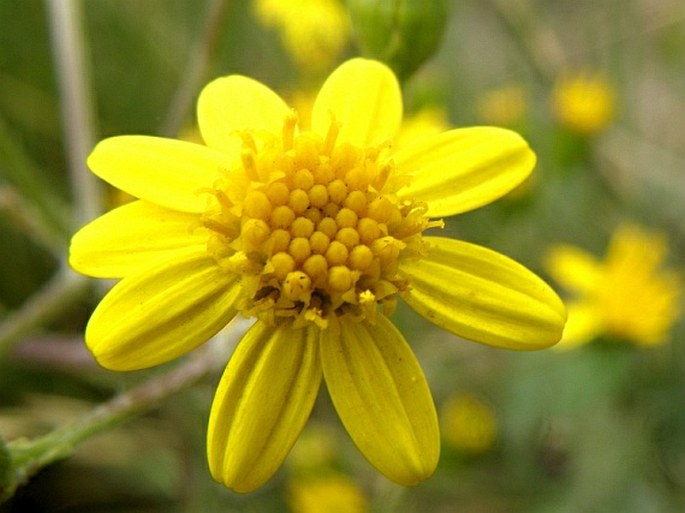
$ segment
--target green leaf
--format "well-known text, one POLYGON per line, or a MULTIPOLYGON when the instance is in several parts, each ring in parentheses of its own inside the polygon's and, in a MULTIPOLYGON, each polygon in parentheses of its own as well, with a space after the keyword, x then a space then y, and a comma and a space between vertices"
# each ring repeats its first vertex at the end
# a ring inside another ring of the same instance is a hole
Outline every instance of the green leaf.
POLYGON ((11 456, 7 446, 2 438, 0 436, 0 504, 12 496, 17 486, 16 477, 13 471, 11 456))

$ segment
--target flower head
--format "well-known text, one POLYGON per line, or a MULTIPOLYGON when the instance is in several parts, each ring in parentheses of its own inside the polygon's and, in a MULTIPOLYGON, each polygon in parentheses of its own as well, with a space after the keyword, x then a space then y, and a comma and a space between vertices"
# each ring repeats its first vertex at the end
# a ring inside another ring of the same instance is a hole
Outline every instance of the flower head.
POLYGON ((588 136, 597 134, 607 127, 614 117, 615 104, 614 89, 601 74, 577 73, 561 76, 555 85, 552 95, 552 107, 559 122, 571 131, 588 136))
POLYGON ((521 123, 525 118, 529 109, 529 100, 523 86, 516 84, 512 84, 504 86, 485 92, 478 99, 476 105, 476 109, 480 119, 485 123, 507 126, 511 127, 521 123))
POLYGON ((367 498, 363 491, 353 480, 343 474, 328 473, 315 477, 299 477, 290 484, 288 502, 293 513, 315 513, 324 511, 334 513, 364 513, 370 510, 367 498))
POLYGON ((320 70, 328 68, 344 50, 350 36, 350 27, 347 15, 339 0, 301 0, 297 2, 278 0, 256 0, 254 4, 255 14, 264 25, 278 29, 283 45, 298 66, 303 70, 312 69, 320 70))
POLYGON ((97 306, 86 329, 86 343, 102 366, 118 370, 138 369, 166 362, 205 342, 239 313, 257 320, 236 348, 218 387, 209 419, 208 456, 212 476, 236 491, 251 491, 265 482, 281 465, 309 416, 323 376, 335 408, 356 445, 375 467, 399 484, 414 484, 432 474, 440 450, 437 417, 425 377, 409 346, 388 318, 400 297, 430 321, 462 337, 505 348, 538 350, 559 340, 566 314, 560 299, 541 279, 510 259, 485 248, 452 239, 424 235, 424 231, 444 225, 438 218, 477 208, 508 192, 530 173, 536 158, 522 138, 507 130, 485 127, 452 130, 401 148, 392 145, 403 115, 399 84, 390 69, 376 61, 353 59, 338 67, 325 82, 315 101, 310 129, 300 129, 296 113, 265 85, 237 74, 217 79, 204 88, 198 102, 199 127, 206 145, 147 136, 119 136, 99 142, 87 162, 96 175, 141 199, 104 215, 79 231, 72 240, 70 262, 75 269, 95 277, 122 278, 97 306))
POLYGON ((445 440, 454 447, 466 453, 473 454, 480 454, 492 448, 495 443, 497 435, 497 422, 495 412, 491 405, 476 395, 468 393, 461 393, 450 396, 442 407, 440 419, 445 440))
POLYGON ((401 127, 393 143, 399 147, 405 146, 425 137, 427 138, 436 136, 449 129, 449 125, 447 113, 444 108, 436 106, 426 106, 409 116, 405 116, 401 127))
POLYGON ((649 233, 633 225, 626 225, 619 228, 613 236, 604 259, 600 261, 580 248, 567 245, 557 245, 550 250, 547 259, 547 266, 552 276, 575 296, 568 304, 568 322, 562 341, 558 347, 565 348, 588 342, 602 335, 629 341, 641 346, 655 346, 667 341, 669 331, 680 315, 680 300, 682 293, 682 278, 673 271, 661 269, 665 259, 667 249, 665 239, 657 234, 649 233))

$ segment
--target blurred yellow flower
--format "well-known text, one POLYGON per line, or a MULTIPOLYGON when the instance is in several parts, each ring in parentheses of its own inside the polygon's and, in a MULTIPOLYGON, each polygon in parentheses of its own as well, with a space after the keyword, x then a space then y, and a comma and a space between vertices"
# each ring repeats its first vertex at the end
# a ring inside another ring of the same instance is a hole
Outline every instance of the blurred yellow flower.
POLYGON ((348 16, 340 2, 335 0, 255 0, 253 5, 256 16, 264 26, 275 28, 279 33, 284 46, 300 69, 318 71, 328 69, 342 53, 349 39, 350 29, 348 16))
POLYGON ((452 446, 466 453, 477 454, 487 451, 494 445, 497 434, 497 424, 494 410, 489 404, 473 394, 465 393, 460 393, 449 397, 441 409, 440 422, 443 438, 452 446))
POLYGON ((406 117, 397 135, 395 142, 398 146, 402 146, 412 142, 420 140, 425 137, 436 136, 450 128, 445 110, 436 106, 427 106, 412 115, 406 117))
POLYGON ((363 491, 353 480, 341 474, 329 474, 321 476, 297 479, 289 485, 289 498, 288 502, 292 513, 363 513, 369 511, 368 500, 363 491))
POLYGON ((604 259, 600 261, 582 249, 567 245, 559 245, 552 248, 547 256, 547 267, 552 277, 573 294, 574 298, 568 301, 568 321, 562 341, 557 347, 568 348, 587 342, 603 335, 625 340, 641 346, 653 346, 665 343, 668 339, 670 330, 681 314, 680 301, 682 294, 682 277, 674 271, 662 269, 667 251, 666 241, 662 236, 647 232, 633 225, 626 225, 619 228, 613 236, 604 259))
POLYGON ((399 147, 391 144, 402 122, 402 96, 393 71, 375 60, 351 59, 335 70, 324 83, 312 108, 311 129, 300 129, 296 113, 269 87, 239 74, 215 79, 204 88, 198 100, 198 121, 205 144, 147 136, 122 136, 101 140, 87 160, 90 168, 103 179, 141 199, 103 215, 73 235, 69 264, 86 275, 121 279, 100 302, 86 327, 86 343, 100 364, 114 370, 141 369, 169 361, 198 346, 220 330, 238 313, 258 319, 237 346, 218 387, 209 418, 208 457, 212 476, 238 492, 253 491, 271 477, 291 450, 311 411, 323 376, 333 403, 348 433, 371 464, 392 480, 409 486, 431 475, 440 455, 437 417, 427 382, 408 343, 389 319, 399 297, 433 323, 464 338, 499 347, 526 350, 546 348, 559 340, 565 319, 564 304, 545 282, 521 265, 494 251, 458 240, 423 235, 424 230, 444 226, 439 218, 472 210, 499 198, 529 176, 536 157, 518 133, 491 127, 455 129, 399 147))
POLYGON ((477 115, 483 123, 490 125, 498 125, 511 127, 523 121, 529 108, 527 95, 525 90, 520 85, 508 85, 485 92, 477 99, 476 106, 477 115))
POLYGON ((324 424, 310 422, 306 428, 298 439, 291 452, 288 459, 289 467, 293 472, 300 473, 319 472, 324 468, 329 467, 333 465, 338 455, 338 445, 336 440, 335 433, 331 428, 324 424))
POLYGON ((558 120, 561 125, 574 132, 587 136, 597 134, 605 128, 612 122, 615 112, 615 92, 613 87, 601 73, 576 73, 561 75, 557 81, 552 93, 552 108, 558 120))

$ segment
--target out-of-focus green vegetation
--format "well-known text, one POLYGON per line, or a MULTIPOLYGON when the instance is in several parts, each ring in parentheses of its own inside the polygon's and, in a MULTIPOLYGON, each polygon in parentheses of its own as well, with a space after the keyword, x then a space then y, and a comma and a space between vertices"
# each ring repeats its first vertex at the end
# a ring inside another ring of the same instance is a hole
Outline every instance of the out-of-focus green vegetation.
MULTIPOLYGON (((685 510, 685 337, 682 321, 672 326, 670 341, 654 348, 640 348, 608 336, 573 350, 519 353, 480 347, 434 329, 405 307, 393 316, 419 357, 448 430, 461 418, 461 429, 445 434, 440 465, 434 477, 414 488, 402 488, 381 477, 363 460, 340 425, 324 392, 310 422, 284 468, 261 491, 237 496, 211 480, 205 460, 205 429, 217 374, 169 398, 153 410, 80 445, 71 458, 43 469, 0 508, 1 512, 305 511, 306 493, 337 497, 359 510, 405 512, 679 512, 685 510), (446 411, 459 398, 469 398, 456 413, 446 411)), ((601 258, 615 228, 628 221, 665 234, 670 248, 668 266, 681 271, 685 263, 685 10, 680 0, 604 0, 598 1, 476 0, 453 3, 440 49, 404 84, 407 115, 428 107, 442 109, 451 125, 502 124, 523 133, 539 156, 533 179, 499 202, 445 221, 451 235, 499 250, 549 278, 542 259, 552 243, 572 243, 601 258), (563 121, 553 106, 559 80, 579 72, 602 76, 614 109, 596 129, 585 131, 563 121)), ((83 328, 102 291, 98 286, 69 288, 36 324, 13 337, 5 336, 64 266, 69 236, 78 226, 79 191, 72 190, 55 60, 46 1, 2 0, 0 4, 0 336, 0 435, 5 441, 38 436, 76 419, 101 402, 167 369, 118 374, 99 369, 83 347, 83 328)), ((119 134, 191 134, 195 99, 204 82, 229 72, 250 75, 292 99, 316 86, 339 61, 358 52, 353 35, 346 48, 329 63, 306 70, 290 54, 275 25, 264 26, 250 1, 145 0, 92 0, 81 2, 87 73, 91 86, 96 139, 119 134)), ((115 205, 118 196, 100 183, 102 204, 115 205)), ((0 452, 0 485, 3 481, 4 455, 0 452)))

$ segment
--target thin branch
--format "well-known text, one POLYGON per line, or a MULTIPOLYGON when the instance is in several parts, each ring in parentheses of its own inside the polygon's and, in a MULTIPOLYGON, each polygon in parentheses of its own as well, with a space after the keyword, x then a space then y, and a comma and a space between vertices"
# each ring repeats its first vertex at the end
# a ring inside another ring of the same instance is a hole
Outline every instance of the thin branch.
MULTIPOLYGON (((84 46, 79 0, 46 0, 54 50, 54 57, 59 85, 69 173, 73 196, 76 206, 74 224, 80 226, 100 213, 101 200, 95 177, 88 171, 85 161, 93 143, 93 138, 90 88, 85 70, 84 46)), ((18 310, 7 315, 0 324, 0 359, 4 356, 16 341, 34 327, 58 314, 85 290, 87 283, 86 279, 73 273, 63 262, 62 268, 40 291, 26 301, 18 310)))
POLYGON ((0 503, 13 495, 17 487, 24 483, 39 470, 55 462, 70 456, 79 444, 98 434, 158 405, 160 401, 198 382, 206 376, 217 373, 224 367, 236 345, 253 321, 238 316, 202 347, 194 351, 187 361, 165 374, 155 376, 142 384, 96 407, 78 420, 56 429, 41 437, 31 440, 20 439, 5 445, 0 444, 0 503))
POLYGON ((7 182, 1 190, 0 208, 16 216, 23 216, 28 223, 27 235, 50 250, 56 255, 63 255, 66 241, 71 229, 72 212, 71 206, 55 192, 46 175, 29 153, 21 137, 0 117, 0 173, 7 182))
POLYGON ((18 363, 25 367, 42 368, 69 373, 79 374, 85 372, 98 371, 98 365, 84 343, 84 334, 74 335, 62 335, 54 333, 49 333, 25 338, 16 347, 14 351, 9 354, 9 362, 18 363))
POLYGON ((0 324, 0 359, 4 358, 7 353, 22 336, 30 332, 33 328, 58 315, 86 290, 88 281, 85 277, 77 274, 65 267, 46 283, 44 287, 25 302, 21 308, 7 315, 0 324))
POLYGON ((94 139, 91 89, 85 63, 85 45, 82 28, 81 4, 79 0, 46 0, 49 16, 56 68, 61 100, 63 126, 65 134, 68 166, 73 198, 76 203, 75 222, 76 226, 81 226, 101 213, 101 197, 96 178, 86 168, 86 159, 93 146, 94 139))
POLYGON ((559 72, 565 66, 566 58, 563 47, 556 34, 550 26, 540 22, 538 16, 528 1, 495 0, 489 0, 491 5, 521 50, 527 57, 538 78, 544 83, 552 83, 559 72))
POLYGON ((0 490, 0 502, 12 496, 17 488, 42 468, 71 455, 80 443, 140 413, 156 406, 160 401, 181 390, 197 382, 217 368, 219 360, 209 346, 195 352, 190 359, 166 374, 154 377, 142 384, 98 406, 80 419, 33 440, 19 440, 9 443, 7 447, 11 460, 12 470, 9 483, 5 483, 4 489, 0 490))
POLYGON ((201 84, 209 61, 215 50, 220 33, 221 23, 227 4, 227 0, 209 0, 204 25, 201 36, 190 53, 189 59, 181 81, 172 100, 166 116, 159 130, 160 136, 171 137, 178 135, 184 120, 192 106, 194 98, 201 84))
MULTIPOLYGON (((49 251, 59 260, 63 258, 65 250, 68 231, 67 224, 56 228, 55 224, 60 222, 57 215, 52 216, 41 209, 44 204, 41 200, 47 196, 43 195, 27 197, 11 185, 0 185, 0 214, 5 216, 12 225, 33 241, 49 251)), ((65 220, 71 217, 67 216, 65 220)))

